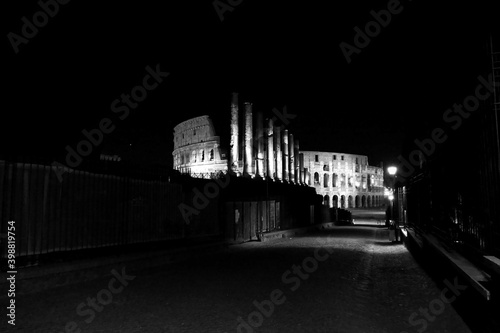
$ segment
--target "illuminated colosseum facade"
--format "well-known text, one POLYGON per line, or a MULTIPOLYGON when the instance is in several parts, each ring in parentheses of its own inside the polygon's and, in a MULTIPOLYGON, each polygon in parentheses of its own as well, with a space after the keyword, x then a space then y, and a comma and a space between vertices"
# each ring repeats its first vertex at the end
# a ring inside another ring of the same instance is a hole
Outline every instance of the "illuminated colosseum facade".
POLYGON ((277 124, 274 116, 265 120, 261 111, 254 116, 252 103, 244 103, 244 109, 240 114, 237 94, 233 94, 230 116, 231 117, 229 146, 227 150, 220 146, 220 138, 216 133, 210 117, 206 115, 187 120, 174 127, 173 167, 182 173, 201 178, 212 178, 222 173, 230 173, 237 176, 266 179, 298 185, 314 187, 319 195, 323 196, 324 204, 330 207, 346 208, 377 207, 383 204, 383 168, 368 166, 368 156, 342 153, 311 151, 300 151, 299 140, 282 125, 277 124))
POLYGON ((182 173, 192 174, 195 177, 205 178, 213 176, 220 172, 226 172, 227 168, 227 160, 225 151, 220 148, 220 138, 216 135, 214 127, 209 116, 205 115, 196 118, 190 119, 179 124, 174 128, 174 143, 173 160, 174 168, 182 173))
POLYGON ((307 151, 300 151, 301 155, 304 160, 304 171, 306 184, 315 188, 317 193, 323 197, 324 204, 330 207, 347 208, 359 208, 378 207, 383 204, 384 187, 383 186, 383 168, 368 165, 368 156, 333 152, 307 151))

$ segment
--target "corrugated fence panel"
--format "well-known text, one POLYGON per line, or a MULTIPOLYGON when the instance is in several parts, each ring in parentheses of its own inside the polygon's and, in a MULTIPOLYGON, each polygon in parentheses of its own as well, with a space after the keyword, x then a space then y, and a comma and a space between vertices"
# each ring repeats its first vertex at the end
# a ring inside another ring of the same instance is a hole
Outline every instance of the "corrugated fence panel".
MULTIPOLYGON (((17 257, 36 256, 55 252, 97 248, 109 246, 183 238, 185 225, 179 210, 179 205, 182 200, 182 186, 159 180, 144 180, 108 175, 95 174, 84 171, 64 169, 58 167, 32 164, 0 161, 0 229, 2 245, 0 252, 2 260, 8 258, 7 247, 3 245, 7 238, 7 223, 11 220, 15 221, 17 257)), ((199 236, 218 233, 218 200, 211 200, 210 204, 199 213, 195 234, 199 236)))

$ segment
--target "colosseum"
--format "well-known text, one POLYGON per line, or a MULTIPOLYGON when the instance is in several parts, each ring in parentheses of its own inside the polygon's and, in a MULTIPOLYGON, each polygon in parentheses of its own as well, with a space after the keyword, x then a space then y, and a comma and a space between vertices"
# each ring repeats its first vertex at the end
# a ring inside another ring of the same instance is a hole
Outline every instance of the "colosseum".
POLYGON ((216 136, 213 124, 209 116, 205 115, 185 121, 174 127, 174 143, 173 160, 174 168, 182 173, 187 173, 197 177, 205 177, 205 175, 212 175, 222 171, 224 173, 227 169, 227 164, 226 153, 220 147, 220 137, 216 136))
POLYGON ((368 165, 368 156, 333 152, 305 151, 300 151, 301 156, 304 160, 306 179, 306 183, 310 186, 315 187, 317 193, 322 195, 325 205, 332 207, 347 208, 358 208, 377 207, 383 205, 383 196, 384 192, 383 181, 383 168, 368 165))
POLYGON ((275 116, 264 121, 262 111, 253 116, 253 107, 251 103, 245 103, 241 122, 237 94, 233 94, 231 106, 230 142, 228 151, 221 147, 220 138, 216 133, 210 117, 206 115, 187 120, 174 127, 173 167, 182 173, 201 178, 212 178, 221 173, 230 173, 237 176, 266 179, 298 185, 315 187, 317 193, 323 197, 324 204, 330 207, 346 208, 377 207, 383 205, 383 169, 379 167, 369 166, 367 156, 351 154, 300 150, 299 140, 282 125, 277 125, 275 116))

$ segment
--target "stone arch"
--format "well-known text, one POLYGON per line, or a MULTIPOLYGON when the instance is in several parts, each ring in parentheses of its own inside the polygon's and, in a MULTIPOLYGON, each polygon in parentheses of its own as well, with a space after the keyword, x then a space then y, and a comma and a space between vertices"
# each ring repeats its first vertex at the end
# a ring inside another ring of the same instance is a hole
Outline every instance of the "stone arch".
POLYGON ((367 198, 367 206, 368 208, 372 207, 372 203, 371 196, 368 195, 367 198))
POLYGON ((319 184, 319 174, 320 173, 316 172, 314 174, 314 184, 319 184))
POLYGON ((349 208, 353 208, 353 198, 350 194, 348 197, 347 203, 347 207, 349 208))
POLYGON ((360 208, 361 206, 360 197, 361 196, 357 195, 355 197, 355 208, 360 208))
POLYGON ((330 207, 330 199, 329 195, 325 195, 324 197, 323 204, 328 207, 330 207))
POLYGON ((366 208, 367 207, 366 202, 366 196, 364 195, 362 195, 361 200, 361 206, 362 208, 366 208))
POLYGON ((326 187, 330 186, 329 185, 328 182, 329 184, 329 175, 328 173, 324 173, 323 178, 323 184, 324 182, 323 186, 326 187))
POLYGON ((339 203, 338 200, 338 196, 336 195, 335 194, 332 198, 332 206, 336 208, 338 208, 339 203))
POLYGON ((346 200, 344 195, 341 195, 341 201, 340 199, 341 207, 342 208, 346 208, 346 200))

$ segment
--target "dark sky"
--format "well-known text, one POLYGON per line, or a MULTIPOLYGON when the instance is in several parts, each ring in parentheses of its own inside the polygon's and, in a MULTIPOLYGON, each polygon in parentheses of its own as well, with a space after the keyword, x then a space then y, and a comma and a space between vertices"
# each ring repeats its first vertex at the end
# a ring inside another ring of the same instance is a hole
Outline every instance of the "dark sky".
POLYGON ((8 2, 3 12, 4 31, 2 76, 4 80, 0 154, 4 156, 44 156, 50 159, 64 157, 66 145, 74 146, 83 139, 82 130, 96 128, 102 118, 111 118, 116 127, 94 151, 94 156, 104 147, 118 143, 129 144, 163 161, 169 161, 172 149, 172 131, 176 124, 191 117, 210 114, 222 136, 228 131, 231 92, 240 92, 240 102, 249 101, 266 114, 285 105, 289 113, 297 115, 288 125, 305 150, 327 150, 368 155, 371 163, 394 161, 399 154, 403 140, 426 135, 425 129, 440 118, 444 111, 474 91, 478 75, 486 73, 487 65, 486 45, 488 34, 497 28, 492 2, 472 3, 419 1, 401 1, 402 11, 392 16, 391 22, 347 63, 339 46, 342 41, 353 45, 355 25, 363 29, 373 18, 369 11, 387 9, 388 1, 362 1, 308 2, 244 0, 220 21, 211 1, 150 1, 91 3, 76 0, 60 6, 58 13, 15 53, 8 37, 9 31, 21 35, 24 15, 31 23, 40 6, 36 1, 8 2), (147 65, 154 67, 171 74, 155 89, 122 121, 111 110, 111 102, 142 82, 147 65))

